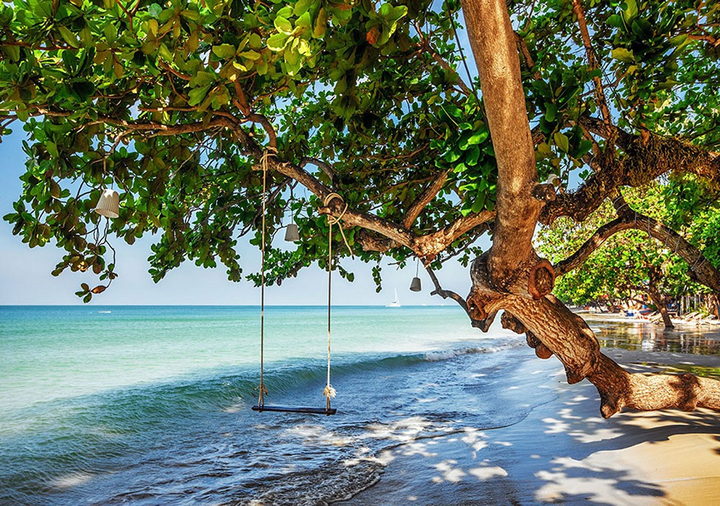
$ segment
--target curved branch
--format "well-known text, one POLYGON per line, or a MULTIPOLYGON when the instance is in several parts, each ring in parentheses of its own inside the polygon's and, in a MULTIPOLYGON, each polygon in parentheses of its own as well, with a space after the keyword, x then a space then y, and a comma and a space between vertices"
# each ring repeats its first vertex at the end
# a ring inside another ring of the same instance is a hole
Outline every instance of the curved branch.
POLYGON ((474 319, 469 310, 467 303, 463 297, 453 291, 443 289, 434 271, 430 267, 426 266, 425 268, 429 276, 433 283, 435 289, 431 293, 431 295, 437 295, 445 299, 450 298, 459 304, 468 315, 471 321, 471 326, 478 328, 483 328, 485 321, 474 319))
POLYGON ((459 75, 459 73, 446 61, 427 43, 427 50, 435 61, 448 73, 453 74, 457 76, 457 84, 460 89, 468 96, 473 95, 472 91, 465 83, 459 75))
MULTIPOLYGON (((582 39, 588 61, 588 66, 591 71, 598 69, 597 57, 593 48, 581 0, 572 0, 573 10, 576 15, 581 34, 582 39)), ((596 100, 603 117, 603 121, 607 124, 611 123, 610 112, 606 101, 600 76, 595 76, 593 79, 596 100)))
POLYGON ((444 172, 428 186, 425 191, 421 194, 408 210, 402 225, 406 228, 410 228, 422 211, 435 197, 444 185, 448 178, 448 172, 444 172))
MULTIPOLYGON (((390 242, 382 241, 385 248, 403 246, 410 248, 414 253, 422 258, 430 260, 464 234, 494 217, 494 212, 486 211, 466 216, 436 232, 419 237, 404 226, 379 217, 375 215, 346 208, 345 203, 338 199, 333 199, 327 207, 321 208, 320 212, 338 217, 342 215, 343 221, 347 226, 356 226, 386 237, 390 242)), ((129 132, 141 132, 161 136, 170 136, 207 131, 224 128, 232 131, 248 155, 260 159, 263 155, 263 148, 239 125, 246 120, 261 123, 270 137, 270 145, 273 146, 274 130, 265 116, 253 115, 243 120, 236 120, 230 115, 223 115, 207 122, 171 125, 154 122, 135 122, 109 117, 101 117, 88 124, 104 124, 116 126, 129 132)), ((268 160, 269 168, 300 183, 322 201, 335 191, 325 185, 302 167, 311 162, 332 175, 334 172, 327 163, 313 159, 305 159, 298 165, 280 161, 274 156, 269 156, 268 160)), ((38 109, 38 113, 56 116, 70 116, 69 112, 57 112, 38 109)), ((379 244, 376 240, 374 246, 379 244)))
POLYGON ((618 128, 606 124, 600 119, 585 116, 580 118, 580 124, 589 131, 606 139, 608 143, 619 146, 625 153, 621 158, 611 157, 595 157, 598 170, 591 175, 576 192, 558 195, 554 201, 546 204, 541 213, 540 221, 545 224, 550 224, 562 216, 568 216, 577 221, 583 221, 600 206, 607 196, 614 193, 620 186, 638 187, 649 183, 661 175, 669 172, 682 173, 691 173, 708 180, 720 183, 720 155, 700 147, 675 138, 668 138, 645 132, 640 135, 632 135, 618 128))
POLYGON ((624 212, 621 216, 602 226, 570 257, 557 263, 553 268, 559 277, 577 268, 597 249, 610 237, 622 231, 634 229, 648 233, 652 237, 665 244, 686 262, 691 268, 691 275, 699 282, 716 291, 720 291, 720 272, 707 261, 701 252, 676 232, 658 221, 640 213, 636 215, 632 211, 624 212))
POLYGON ((333 167, 330 164, 315 158, 309 157, 304 157, 300 162, 300 167, 304 169, 305 165, 311 164, 316 166, 322 170, 334 184, 337 178, 337 173, 333 167))
POLYGON ((495 211, 490 211, 486 210, 479 213, 473 213, 454 222, 439 231, 422 236, 416 239, 416 247, 414 251, 422 258, 426 261, 431 261, 449 245, 466 233, 481 225, 485 224, 494 219, 496 215, 495 211))

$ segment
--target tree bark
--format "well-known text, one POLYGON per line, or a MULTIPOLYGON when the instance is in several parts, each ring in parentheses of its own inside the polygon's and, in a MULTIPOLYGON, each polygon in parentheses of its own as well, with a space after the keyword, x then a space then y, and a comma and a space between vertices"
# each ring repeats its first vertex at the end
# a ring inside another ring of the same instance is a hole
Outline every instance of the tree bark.
POLYGON ((666 330, 674 329, 674 325, 668 313, 667 306, 667 298, 661 294, 657 287, 652 282, 649 288, 648 293, 650 298, 653 303, 658 309, 662 317, 664 325, 666 330))
POLYGON ((471 44, 479 69, 484 102, 498 166, 497 215, 492 249, 474 261, 471 268, 472 288, 467 300, 467 308, 472 319, 485 321, 481 327, 486 328, 500 310, 505 310, 502 320, 503 325, 519 333, 525 332, 529 344, 542 359, 554 355, 563 363, 569 384, 586 378, 597 387, 601 399, 601 413, 606 419, 626 407, 642 410, 673 408, 691 410, 701 406, 720 411, 720 382, 688 375, 647 376, 628 373, 612 360, 602 354, 596 337, 586 323, 550 294, 554 280, 554 271, 548 262, 537 257, 531 242, 542 204, 532 196, 537 180, 534 152, 520 79, 519 61, 505 0, 461 0, 471 44))
POLYGON ((508 289, 506 285, 523 263, 537 259, 532 247, 532 238, 541 208, 540 202, 532 198, 531 193, 537 182, 534 150, 521 80, 519 55, 516 49, 514 33, 504 0, 461 0, 470 42, 479 71, 482 93, 494 150, 498 166, 497 209, 493 243, 488 263, 492 280, 500 288, 508 289))

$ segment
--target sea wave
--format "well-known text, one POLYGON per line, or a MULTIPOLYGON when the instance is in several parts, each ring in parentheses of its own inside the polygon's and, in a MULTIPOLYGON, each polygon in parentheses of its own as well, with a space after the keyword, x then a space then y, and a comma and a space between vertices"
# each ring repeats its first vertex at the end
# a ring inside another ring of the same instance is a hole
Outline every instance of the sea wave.
MULTIPOLYGON (((453 344, 446 350, 405 353, 372 353, 332 357, 332 382, 338 389, 338 417, 293 414, 252 413, 249 407, 256 401, 259 369, 222 367, 167 382, 145 384, 32 406, 31 432, 0 445, 0 461, 14 463, 0 472, 0 481, 8 484, 7 495, 0 493, 0 501, 34 504, 77 504, 81 502, 159 504, 181 501, 227 504, 319 504, 346 497, 375 483, 384 466, 377 456, 390 446, 456 431, 461 423, 480 428, 510 423, 525 415, 517 410, 477 402, 478 391, 494 400, 511 394, 489 373, 510 360, 503 352, 522 345, 521 340, 489 339, 453 344)), ((325 405, 320 393, 327 377, 324 360, 295 359, 265 364, 264 378, 272 402, 325 405)))
POLYGON ((524 347, 524 343, 518 340, 512 340, 505 343, 494 346, 474 346, 445 350, 425 353, 425 360, 433 362, 449 360, 465 355, 478 354, 488 354, 497 353, 512 349, 520 348, 524 347))

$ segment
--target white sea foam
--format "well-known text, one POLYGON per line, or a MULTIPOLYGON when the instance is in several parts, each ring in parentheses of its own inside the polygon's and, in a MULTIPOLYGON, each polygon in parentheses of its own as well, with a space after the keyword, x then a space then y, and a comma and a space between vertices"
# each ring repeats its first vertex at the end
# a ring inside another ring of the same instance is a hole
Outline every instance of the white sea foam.
POLYGON ((56 488, 62 489, 66 489, 70 488, 86 483, 92 479, 94 475, 87 473, 75 472, 77 473, 71 473, 57 477, 51 481, 51 485, 56 488))

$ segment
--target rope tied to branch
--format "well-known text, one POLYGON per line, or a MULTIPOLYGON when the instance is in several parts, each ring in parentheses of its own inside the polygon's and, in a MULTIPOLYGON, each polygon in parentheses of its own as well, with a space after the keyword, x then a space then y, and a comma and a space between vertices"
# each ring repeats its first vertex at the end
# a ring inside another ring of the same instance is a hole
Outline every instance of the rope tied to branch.
POLYGON ((340 215, 336 217, 328 214, 328 222, 330 230, 330 238, 332 238, 332 225, 339 225, 339 229, 345 245, 352 258, 354 259, 354 254, 344 233, 344 230, 340 223, 349 206, 339 194, 335 193, 329 193, 324 200, 323 205, 327 208, 334 199, 339 199, 345 205, 340 215))
MULTIPOLYGON (((339 216, 335 217, 328 214, 328 281, 327 318, 327 379, 323 394, 326 398, 326 410, 331 410, 331 399, 335 397, 337 393, 335 388, 331 384, 331 304, 332 270, 332 261, 333 257, 332 250, 333 234, 332 229, 334 224, 338 226, 345 245, 353 258, 355 258, 340 223, 348 208, 348 204, 346 202, 344 208, 339 216)), ((343 197, 336 193, 330 193, 324 199, 324 206, 327 208, 333 199, 338 199, 344 203, 343 197)))
POLYGON ((264 382, 264 324, 265 280, 266 227, 267 186, 268 158, 277 154, 277 149, 271 146, 262 153, 261 162, 263 173, 262 214, 261 231, 262 235, 261 250, 261 309, 260 332, 260 382, 257 388, 258 392, 258 406, 262 408, 264 405, 264 397, 268 392, 264 382))

